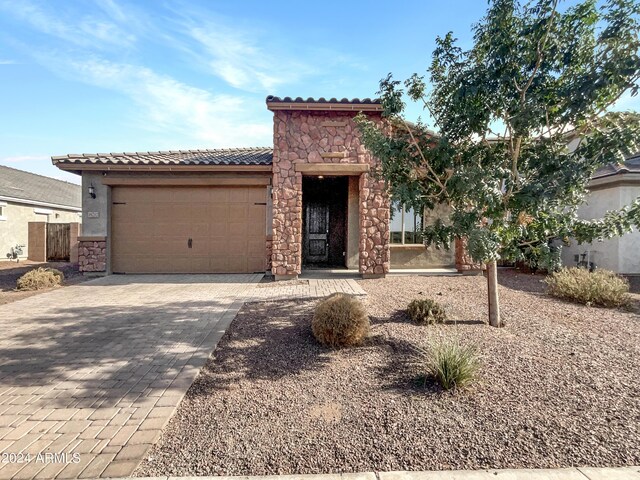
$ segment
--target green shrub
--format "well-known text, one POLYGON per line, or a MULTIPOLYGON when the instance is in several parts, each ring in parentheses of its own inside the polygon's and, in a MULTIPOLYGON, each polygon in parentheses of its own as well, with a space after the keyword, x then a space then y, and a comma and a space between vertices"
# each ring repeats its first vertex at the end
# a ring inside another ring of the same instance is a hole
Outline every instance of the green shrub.
POLYGON ((363 304, 355 297, 341 293, 337 293, 326 298, 319 302, 315 309, 312 321, 312 330, 315 337, 322 344, 333 347, 349 346, 358 344, 369 334, 370 323, 363 304))
POLYGON ((550 294, 556 297, 588 305, 594 305, 608 307, 618 307, 629 303, 629 281, 609 270, 596 270, 590 273, 587 269, 574 267, 563 269, 548 276, 545 281, 548 285, 548 290, 550 294))
POLYGON ((53 287, 61 284, 64 279, 64 276, 62 272, 56 269, 40 267, 29 271, 22 276, 17 281, 17 289, 22 290, 36 290, 53 287))
POLYGON ((408 305, 407 312, 410 318, 415 322, 419 324, 426 324, 443 323, 446 319, 446 314, 444 309, 437 301, 430 299, 415 299, 408 305))
POLYGON ((445 390, 460 389, 467 387, 477 379, 480 365, 480 360, 477 347, 473 344, 465 344, 456 339, 440 339, 427 348, 417 347, 418 362, 424 371, 425 377, 433 377, 445 390))

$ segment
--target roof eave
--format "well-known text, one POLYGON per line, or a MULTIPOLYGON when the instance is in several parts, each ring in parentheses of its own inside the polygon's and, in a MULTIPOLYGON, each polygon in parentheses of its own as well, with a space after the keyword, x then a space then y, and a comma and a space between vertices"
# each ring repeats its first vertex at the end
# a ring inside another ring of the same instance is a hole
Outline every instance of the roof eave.
POLYGON ((267 107, 270 111, 287 110, 310 111, 336 111, 359 112, 382 112, 382 105, 371 103, 330 103, 326 102, 320 103, 292 102, 271 102, 267 101, 267 107))
POLYGON ((107 163, 98 164, 64 163, 59 161, 54 163, 55 166, 62 170, 80 174, 84 171, 153 171, 176 172, 203 172, 208 171, 227 172, 231 171, 240 172, 271 172, 273 165, 173 165, 162 164, 142 165, 111 164, 107 163))
POLYGON ((588 190, 594 190, 619 186, 632 185, 640 185, 640 172, 630 172, 620 172, 594 177, 590 180, 587 186, 588 190))

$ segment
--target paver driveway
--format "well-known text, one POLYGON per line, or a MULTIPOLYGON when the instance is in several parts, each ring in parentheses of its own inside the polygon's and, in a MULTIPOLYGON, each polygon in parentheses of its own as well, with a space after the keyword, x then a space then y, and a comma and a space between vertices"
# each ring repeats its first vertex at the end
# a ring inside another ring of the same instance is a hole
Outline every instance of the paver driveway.
POLYGON ((19 478, 58 478, 115 477, 129 475, 155 440, 250 291, 263 275, 207 275, 149 276, 111 276, 35 296, 0 307, 0 479, 19 478))

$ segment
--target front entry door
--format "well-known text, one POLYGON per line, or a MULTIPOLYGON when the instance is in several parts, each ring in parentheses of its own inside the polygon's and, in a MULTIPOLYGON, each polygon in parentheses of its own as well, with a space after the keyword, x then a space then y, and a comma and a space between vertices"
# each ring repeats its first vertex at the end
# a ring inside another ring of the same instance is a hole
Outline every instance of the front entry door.
POLYGON ((329 206, 326 204, 314 202, 307 203, 306 212, 306 260, 310 263, 324 263, 328 262, 329 215, 329 206))

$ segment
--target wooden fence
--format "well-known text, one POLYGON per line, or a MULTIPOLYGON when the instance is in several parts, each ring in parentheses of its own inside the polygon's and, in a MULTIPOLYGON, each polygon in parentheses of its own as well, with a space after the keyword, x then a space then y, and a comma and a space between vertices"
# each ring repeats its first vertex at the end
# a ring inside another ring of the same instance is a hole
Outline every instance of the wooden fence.
POLYGON ((47 223, 47 261, 70 261, 70 224, 54 223, 47 223))

